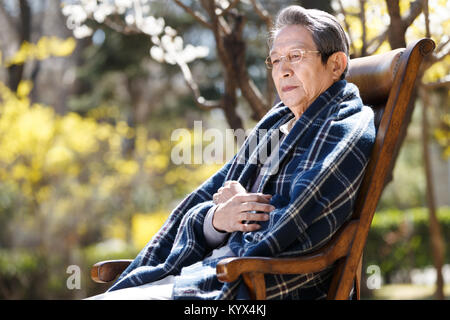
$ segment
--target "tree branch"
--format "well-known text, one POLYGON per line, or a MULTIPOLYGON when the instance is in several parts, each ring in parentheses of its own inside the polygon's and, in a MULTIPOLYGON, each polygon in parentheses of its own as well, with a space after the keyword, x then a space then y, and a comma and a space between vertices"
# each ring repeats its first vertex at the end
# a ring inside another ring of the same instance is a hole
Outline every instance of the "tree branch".
POLYGON ((405 32, 406 31, 404 22, 401 17, 400 12, 399 0, 386 0, 386 3, 390 20, 390 24, 388 28, 388 39, 391 49, 406 47, 405 32))
POLYGON ((243 38, 243 31, 246 21, 245 16, 237 14, 234 17, 234 22, 231 33, 226 39, 227 43, 229 43, 227 52, 230 56, 232 63, 232 67, 235 72, 235 78, 241 91, 254 113, 253 118, 256 120, 262 118, 268 109, 267 102, 257 87, 249 76, 246 63, 246 43, 243 38))
POLYGON ((430 29, 429 12, 428 0, 424 0, 424 9, 425 23, 426 37, 429 38, 431 37, 430 29))
POLYGON ((223 107, 220 101, 206 100, 201 94, 199 88, 197 84, 194 80, 191 72, 189 67, 187 63, 177 62, 183 74, 185 80, 195 97, 195 102, 198 107, 204 110, 209 110, 217 108, 223 108, 223 107))
POLYGON ((243 122, 236 112, 237 102, 237 95, 236 91, 237 87, 236 80, 236 71, 233 66, 233 56, 232 52, 233 48, 233 41, 229 42, 233 35, 233 29, 227 22, 223 16, 219 16, 216 11, 216 7, 214 1, 210 0, 201 0, 200 2, 207 13, 211 22, 212 29, 216 43, 216 51, 223 67, 224 89, 224 93, 221 99, 221 105, 228 123, 232 129, 236 129, 243 128, 243 122))
POLYGON ((403 19, 400 15, 400 9, 398 0, 386 0, 388 11, 390 18, 390 24, 385 31, 387 34, 390 45, 392 49, 398 48, 406 46, 405 33, 407 29, 414 21, 420 14, 423 10, 424 0, 416 0, 410 4, 410 8, 408 13, 403 19))
POLYGON ((341 0, 338 0, 338 2, 340 10, 344 17, 344 20, 343 20, 345 27, 346 28, 348 32, 347 33, 350 39, 350 45, 352 50, 355 55, 357 55, 357 52, 354 43, 353 38, 350 31, 350 27, 346 18, 348 14, 344 8, 341 0))
POLYGON ((204 26, 209 29, 213 28, 212 27, 212 26, 202 14, 185 5, 182 1, 178 0, 173 0, 178 6, 182 8, 196 20, 204 26))
POLYGON ((414 0, 416 1, 410 3, 410 7, 409 12, 406 17, 402 19, 403 21, 404 26, 405 30, 407 29, 422 12, 424 5, 425 0, 414 0))
POLYGON ((2 24, 2 31, 0 34, 0 47, 6 46, 2 50, 5 54, 3 58, 4 59, 10 58, 19 48, 21 44, 19 32, 17 28, 17 23, 6 11, 2 2, 0 5, 0 20, 5 21, 2 24))
POLYGON ((271 16, 268 12, 268 11, 264 9, 260 3, 256 0, 251 0, 252 5, 255 11, 259 17, 263 20, 266 25, 267 30, 269 31, 272 29, 273 25, 273 21, 271 16))
POLYGON ((375 38, 374 38, 368 42, 367 47, 367 52, 366 50, 367 55, 371 55, 375 53, 381 46, 386 39, 387 39, 388 35, 389 28, 388 27, 385 31, 375 38), (373 45, 376 43, 376 44, 374 47, 373 45))
POLYGON ((224 43, 224 35, 231 35, 231 29, 224 17, 216 15, 215 10, 214 2, 207 0, 202 0, 201 2, 204 8, 209 15, 211 20, 211 29, 214 35, 216 43, 216 49, 218 56, 224 67, 226 72, 233 73, 233 66, 232 62, 227 53, 228 47, 227 49, 224 43))
POLYGON ((237 6, 237 4, 241 1, 239 0, 233 0, 233 1, 228 7, 224 9, 220 9, 220 13, 216 15, 220 16, 224 16, 229 13, 229 11, 237 6))
POLYGON ((243 95, 249 103, 251 108, 255 112, 253 117, 256 121, 260 119, 266 114, 269 107, 268 103, 254 82, 247 76, 239 82, 241 90, 243 95))
POLYGON ((450 77, 448 74, 447 76, 443 78, 433 82, 427 83, 422 83, 423 86, 427 89, 431 89, 446 88, 450 88, 450 77))
POLYGON ((104 21, 104 24, 108 27, 115 31, 126 35, 137 34, 142 34, 143 32, 138 28, 134 25, 130 25, 124 24, 122 20, 121 19, 117 19, 117 16, 113 16, 113 18, 110 17, 112 16, 107 16, 104 21))
POLYGON ((431 55, 429 57, 425 62, 427 65, 429 67, 434 64, 443 60, 446 56, 450 55, 450 49, 445 52, 441 52, 444 50, 442 50, 439 52, 434 53, 431 55))
POLYGON ((360 8, 360 17, 362 28, 362 39, 361 56, 365 56, 367 53, 367 31, 366 24, 365 5, 365 0, 359 0, 360 8))
MULTIPOLYGON (((260 114, 267 111, 274 98, 274 85, 272 79, 271 71, 267 69, 266 72, 266 97, 265 99, 259 90, 250 78, 247 89, 241 88, 242 91, 246 90, 249 95, 253 97, 251 100, 255 102, 259 100, 258 105, 253 108, 256 114, 260 114), (262 108, 262 110, 259 109, 262 108)), ((273 27, 273 20, 271 16, 267 10, 256 0, 251 0, 252 5, 255 11, 258 15, 264 22, 266 26, 267 32, 270 33, 273 27)), ((244 72, 247 74, 247 71, 244 72)))
POLYGON ((450 43, 450 38, 446 38, 448 39, 444 41, 439 44, 432 54, 427 56, 423 63, 425 69, 427 69, 433 65, 434 64, 443 60, 446 56, 450 55, 450 48, 446 48, 450 43))
POLYGON ((435 52, 441 52, 450 42, 450 37, 448 36, 447 35, 447 39, 439 44, 436 49, 435 52))

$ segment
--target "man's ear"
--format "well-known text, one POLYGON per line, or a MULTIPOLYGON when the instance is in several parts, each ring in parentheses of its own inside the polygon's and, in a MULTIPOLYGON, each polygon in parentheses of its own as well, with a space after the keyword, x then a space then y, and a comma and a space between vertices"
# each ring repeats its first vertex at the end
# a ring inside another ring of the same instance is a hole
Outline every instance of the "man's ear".
POLYGON ((332 73, 333 80, 336 81, 340 79, 342 74, 346 68, 347 66, 348 60, 347 56, 344 52, 340 51, 334 53, 329 57, 327 62, 329 65, 330 69, 332 73))

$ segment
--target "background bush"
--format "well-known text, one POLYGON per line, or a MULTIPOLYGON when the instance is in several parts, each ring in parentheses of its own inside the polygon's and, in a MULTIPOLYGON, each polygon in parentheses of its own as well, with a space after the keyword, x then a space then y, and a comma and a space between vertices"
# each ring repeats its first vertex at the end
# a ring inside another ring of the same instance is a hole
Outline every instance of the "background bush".
MULTIPOLYGON (((428 212, 426 208, 412 208, 407 210, 391 209, 376 212, 368 237, 363 260, 364 265, 379 265, 385 283, 390 283, 395 272, 404 271, 406 275, 412 268, 422 268, 434 265, 431 253, 428 220, 428 212)), ((438 211, 438 218, 441 223, 442 233, 445 239, 445 243, 450 243, 450 207, 441 207, 438 211)), ((450 251, 446 249, 446 255, 444 261, 450 262, 450 251)))

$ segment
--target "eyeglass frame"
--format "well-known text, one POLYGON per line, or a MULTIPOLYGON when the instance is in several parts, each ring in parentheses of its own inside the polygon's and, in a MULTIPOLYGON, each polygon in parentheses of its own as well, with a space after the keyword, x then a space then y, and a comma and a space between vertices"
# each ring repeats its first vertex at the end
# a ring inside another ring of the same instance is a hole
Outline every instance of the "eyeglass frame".
MULTIPOLYGON (((305 54, 306 53, 321 53, 320 51, 314 50, 294 49, 293 49, 289 51, 287 55, 283 55, 279 57, 280 63, 283 58, 287 58, 286 61, 290 63, 298 63, 302 61, 305 54), (301 58, 297 61, 292 62, 291 59, 288 58, 293 51, 300 51, 301 53, 301 58)), ((270 54, 265 60, 266 67, 269 69, 273 69, 273 62, 272 64, 270 54)))

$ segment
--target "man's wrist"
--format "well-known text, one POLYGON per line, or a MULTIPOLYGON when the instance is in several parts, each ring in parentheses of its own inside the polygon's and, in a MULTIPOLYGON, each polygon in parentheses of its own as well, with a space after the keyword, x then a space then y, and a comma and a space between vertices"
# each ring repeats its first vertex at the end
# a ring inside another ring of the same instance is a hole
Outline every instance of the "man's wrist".
POLYGON ((216 208, 213 210, 211 220, 211 224, 212 226, 217 232, 222 233, 227 233, 227 231, 218 229, 214 224, 214 220, 216 217, 217 207, 218 209, 219 205, 216 205, 216 208))
POLYGON ((218 206, 219 205, 214 205, 216 206, 211 207, 207 213, 205 217, 203 228, 204 235, 206 240, 207 244, 212 247, 216 247, 221 243, 223 242, 226 237, 227 233, 218 230, 214 227, 213 222, 214 213, 215 213, 218 206))

